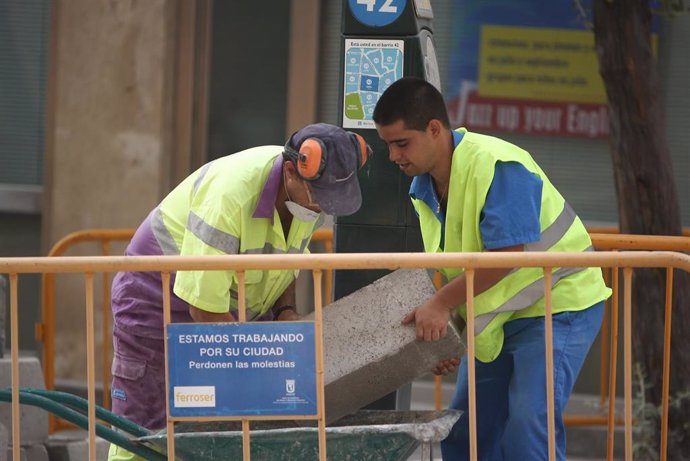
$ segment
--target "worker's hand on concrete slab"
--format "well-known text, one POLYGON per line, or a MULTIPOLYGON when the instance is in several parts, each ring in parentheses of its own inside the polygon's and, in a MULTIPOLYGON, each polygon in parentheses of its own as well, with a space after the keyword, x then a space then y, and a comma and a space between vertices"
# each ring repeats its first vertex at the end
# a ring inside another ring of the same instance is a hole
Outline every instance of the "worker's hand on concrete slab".
POLYGON ((459 364, 459 358, 450 358, 452 359, 441 360, 432 370, 433 374, 438 376, 443 375, 447 375, 454 372, 457 368, 459 364))
POLYGON ((416 338, 420 341, 435 341, 447 335, 448 322, 450 317, 450 309, 438 301, 436 297, 432 297, 428 301, 406 315, 403 319, 402 323, 407 324, 414 321, 416 328, 416 338))

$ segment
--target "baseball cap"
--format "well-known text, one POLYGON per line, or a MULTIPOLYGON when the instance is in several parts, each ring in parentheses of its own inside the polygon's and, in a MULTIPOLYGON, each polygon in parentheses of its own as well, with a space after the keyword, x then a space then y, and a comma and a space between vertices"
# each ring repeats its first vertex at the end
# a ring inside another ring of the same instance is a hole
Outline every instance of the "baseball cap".
POLYGON ((353 214, 360 208, 362 199, 358 176, 358 171, 362 156, 360 144, 355 134, 334 125, 322 123, 308 125, 294 133, 287 142, 287 146, 298 152, 304 140, 311 138, 318 138, 325 147, 325 166, 320 176, 316 179, 308 181, 313 192, 313 197, 324 213, 336 216, 345 216, 353 214))

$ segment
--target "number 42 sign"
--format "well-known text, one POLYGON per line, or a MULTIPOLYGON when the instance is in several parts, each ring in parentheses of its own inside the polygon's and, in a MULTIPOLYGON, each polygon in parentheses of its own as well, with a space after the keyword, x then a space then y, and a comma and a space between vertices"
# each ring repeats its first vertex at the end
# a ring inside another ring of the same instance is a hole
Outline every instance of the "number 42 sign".
POLYGON ((373 27, 380 27, 388 25, 392 23, 399 18, 406 6, 407 0, 349 0, 350 9, 352 13, 358 21, 365 25, 373 27))

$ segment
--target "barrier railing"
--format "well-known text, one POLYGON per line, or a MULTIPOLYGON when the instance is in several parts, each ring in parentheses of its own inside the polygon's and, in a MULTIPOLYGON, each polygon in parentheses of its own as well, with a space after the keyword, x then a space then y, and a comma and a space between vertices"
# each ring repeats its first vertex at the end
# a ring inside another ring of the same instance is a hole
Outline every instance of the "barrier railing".
MULTIPOLYGON (((588 416, 566 415, 565 422, 570 425, 606 425, 608 429, 607 452, 607 459, 613 459, 613 436, 614 426, 622 422, 615 416, 617 359, 619 344, 618 340, 619 282, 619 271, 613 267, 604 271, 605 279, 612 289, 613 295, 607 302, 601 330, 600 397, 600 409, 608 405, 605 416, 588 416)), ((610 229, 599 229, 603 233, 590 233, 594 248, 601 251, 633 250, 690 252, 690 229, 684 229, 683 236, 657 236, 617 234, 610 229)), ((667 268, 665 312, 664 347, 665 353, 663 367, 664 380, 662 410, 663 416, 662 433, 667 433, 669 379, 670 365, 667 361, 666 350, 670 348, 671 324, 671 309, 673 274, 667 268)), ((661 451, 665 454, 665 438, 664 436, 661 451)))
MULTIPOLYGON (((587 229, 590 234, 596 233, 597 234, 619 234, 621 233, 619 228, 614 226, 587 226, 587 229)), ((682 230, 682 236, 690 236, 690 227, 684 227, 682 230)), ((634 235, 643 235, 641 234, 631 234, 634 235)))
MULTIPOLYGON (((591 228, 590 233, 594 248, 600 251, 605 250, 613 251, 618 250, 677 251, 690 252, 690 229, 684 229, 684 237, 678 236, 655 236, 618 234, 616 228, 591 228)), ((618 304, 618 274, 610 271, 604 271, 604 276, 607 283, 613 290, 613 296, 607 302, 601 333, 600 394, 600 406, 604 406, 607 401, 611 391, 609 387, 609 369, 608 360, 613 357, 617 348, 617 336, 611 330, 618 327, 610 318, 612 306, 618 304), (613 342, 609 344, 609 334, 613 342)), ((570 416, 567 421, 572 425, 585 425, 608 424, 608 417, 576 417, 570 416)))
MULTIPOLYGON (((35 339, 43 344, 42 361, 45 383, 48 390, 55 390, 55 273, 43 273, 42 278, 42 315, 41 320, 35 324, 35 339)), ((49 251, 47 256, 52 257, 61 256, 77 245, 87 243, 100 243, 102 256, 109 256, 112 242, 128 242, 132 237, 136 229, 130 228, 121 229, 86 229, 70 233, 58 241, 49 251)), ((102 273, 102 306, 103 312, 101 329, 103 338, 111 337, 110 312, 110 282, 108 273, 102 273)), ((104 340, 102 350, 103 407, 110 408, 110 369, 109 364, 112 357, 109 341, 104 340)), ((312 242, 322 242, 325 252, 333 253, 333 232, 329 229, 317 229, 312 238, 312 242)), ((324 274, 324 287, 323 294, 324 304, 328 304, 332 298, 333 275, 331 270, 324 274)), ((49 415, 49 432, 53 434, 57 430, 71 426, 64 421, 49 415)))
MULTIPOLYGON (((43 273, 42 278, 42 318, 35 326, 35 339, 43 344, 42 361, 44 377, 47 389, 51 390, 55 389, 55 273, 43 273)), ((130 240, 134 233, 135 229, 87 229, 70 233, 58 241, 50 250, 47 256, 52 257, 61 256, 69 249, 80 243, 100 243, 102 256, 110 256, 110 246, 112 242, 125 242, 130 240)), ((101 327, 103 338, 111 337, 110 327, 110 285, 108 273, 102 273, 102 301, 103 311, 101 327)), ((110 409, 110 392, 107 391, 110 383, 110 367, 105 364, 110 364, 111 358, 110 341, 103 341, 102 354, 103 371, 102 376, 104 389, 102 405, 110 409)), ((49 421, 49 433, 70 425, 50 414, 49 421)))
MULTIPOLYGON (((29 273, 51 274, 80 272, 86 274, 87 378, 89 418, 89 459, 95 459, 95 355, 93 311, 93 275, 98 272, 109 273, 120 271, 158 271, 164 274, 179 270, 232 270, 240 273, 249 270, 286 269, 311 270, 315 278, 314 291, 317 310, 321 308, 321 285, 317 279, 321 272, 336 269, 381 269, 453 267, 464 268, 467 278, 467 331, 474 331, 474 270, 485 268, 540 267, 544 269, 547 390, 548 426, 548 451, 550 460, 555 460, 555 446, 553 378, 551 281, 552 267, 596 267, 622 269, 624 284, 623 311, 625 458, 631 461, 633 452, 631 284, 633 268, 667 268, 666 312, 663 359, 663 408, 661 422, 661 460, 666 459, 670 357, 670 324, 672 320, 672 308, 671 303, 673 270, 678 269, 690 272, 690 256, 676 252, 620 251, 578 253, 467 253, 449 254, 387 253, 287 255, 254 255, 205 257, 76 257, 0 258, 0 272, 9 274, 10 297, 12 381, 12 426, 13 460, 19 461, 20 452, 18 342, 18 279, 20 274, 29 273)), ((469 400, 470 456, 472 460, 477 460, 476 431, 475 373, 474 360, 468 362, 469 400)), ((471 358, 475 355, 474 335, 469 334, 467 340, 467 353, 471 358)), ((244 443, 250 444, 249 419, 243 418, 244 443)), ((319 410, 319 441, 326 440, 323 431, 323 413, 319 410)), ((320 444, 320 457, 325 460, 325 444, 320 444)), ((317 352, 318 361, 322 361, 322 356, 317 352)), ((240 291, 242 297, 245 290, 241 286, 240 291)), ((249 449, 245 449, 245 460, 249 449)), ((169 299, 163 301, 168 306, 169 299)))
MULTIPOLYGON (((616 227, 610 226, 588 227, 596 250, 652 250, 689 251, 690 240, 686 237, 651 236, 641 235, 621 235, 616 227)), ((36 324, 36 339, 43 343, 43 368, 47 389, 54 389, 55 383, 55 338, 55 283, 53 274, 44 274, 42 296, 42 321, 36 324)), ((55 244, 49 252, 47 256, 59 256, 78 244, 90 242, 97 242, 101 244, 101 255, 108 256, 111 243, 117 241, 125 242, 130 240, 136 229, 86 229, 69 234, 55 244)), ((609 390, 609 376, 608 361, 612 354, 609 349, 617 344, 608 344, 611 325, 609 323, 611 299, 608 303, 601 332, 600 356, 600 405, 602 409, 608 400, 609 390)), ((102 334, 105 339, 110 336, 110 287, 108 276, 103 274, 103 296, 102 300, 103 312, 102 334)), ((608 416, 577 415, 567 414, 564 421, 568 425, 608 425, 608 416)), ((329 229, 318 229, 312 240, 323 243, 325 252, 333 253, 333 232, 329 229)), ((108 391, 110 379, 109 367, 103 366, 103 407, 110 408, 110 395, 108 391)), ((436 410, 442 409, 442 377, 438 375, 435 379, 435 390, 434 401, 436 410)), ((332 291, 332 271, 327 271, 324 275, 324 303, 328 304, 332 291)), ((614 292, 612 299, 618 299, 617 278, 612 280, 613 273, 605 271, 606 284, 612 285, 614 292)), ((109 363, 111 355, 108 343, 104 343, 102 354, 103 365, 109 363)), ((51 416, 50 427, 51 432, 66 426, 51 416)), ((683 235, 690 237, 690 228, 683 228, 683 235)), ((442 282, 438 275, 434 281, 438 288, 442 282)))

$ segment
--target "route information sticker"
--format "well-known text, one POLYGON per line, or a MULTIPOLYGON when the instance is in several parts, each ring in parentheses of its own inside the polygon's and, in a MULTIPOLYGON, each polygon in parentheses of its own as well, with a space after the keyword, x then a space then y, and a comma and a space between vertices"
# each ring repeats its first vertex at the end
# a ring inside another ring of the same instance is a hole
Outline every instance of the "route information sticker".
POLYGON ((171 324, 167 325, 170 410, 170 416, 311 415, 316 415, 316 388, 314 323, 310 322, 253 323, 206 324, 171 324))
POLYGON ((345 44, 343 122, 343 128, 358 128, 375 129, 372 117, 375 105, 383 92, 394 82, 403 76, 404 50, 404 40, 358 39, 346 39, 345 44))

